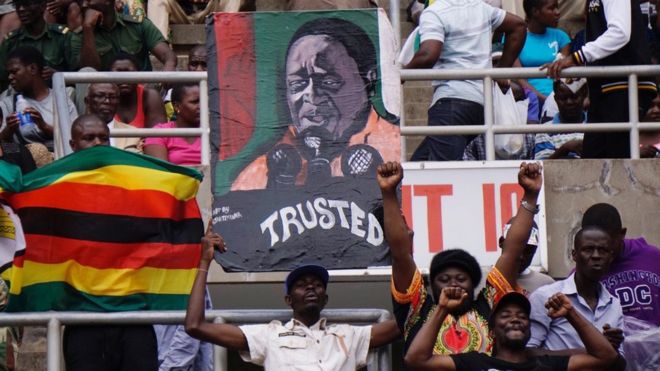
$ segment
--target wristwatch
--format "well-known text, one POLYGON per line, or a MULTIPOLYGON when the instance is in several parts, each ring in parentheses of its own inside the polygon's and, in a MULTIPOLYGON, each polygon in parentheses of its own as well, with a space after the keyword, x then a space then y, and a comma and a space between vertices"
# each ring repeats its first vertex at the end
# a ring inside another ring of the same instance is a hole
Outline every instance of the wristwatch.
POLYGON ((522 200, 521 203, 521 207, 525 209, 533 214, 538 214, 539 210, 540 212, 539 206, 538 204, 534 205, 531 204, 525 200, 522 200))

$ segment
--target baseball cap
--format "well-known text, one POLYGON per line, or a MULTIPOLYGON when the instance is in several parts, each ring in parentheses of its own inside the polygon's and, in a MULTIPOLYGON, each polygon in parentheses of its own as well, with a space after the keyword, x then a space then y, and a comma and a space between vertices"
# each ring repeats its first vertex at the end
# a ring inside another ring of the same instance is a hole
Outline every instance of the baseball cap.
POLYGON ((531 311, 531 305, 529 301, 525 295, 521 293, 515 291, 511 291, 504 295, 500 299, 493 308, 490 316, 490 320, 492 320, 496 314, 505 306, 512 303, 521 306, 529 318, 531 311))
POLYGON ((288 295, 290 293, 290 289, 293 284, 297 279, 306 274, 312 274, 320 278, 326 288, 329 280, 329 276, 328 272, 324 267, 317 265, 309 265, 305 265, 298 267, 289 273, 286 278, 285 283, 285 291, 288 295))
MULTIPOLYGON (((537 225, 533 220, 531 230, 529 238, 527 242, 527 245, 539 246, 539 230, 537 225)), ((511 226, 511 223, 513 219, 512 219, 503 227, 502 236, 505 239, 511 226)))

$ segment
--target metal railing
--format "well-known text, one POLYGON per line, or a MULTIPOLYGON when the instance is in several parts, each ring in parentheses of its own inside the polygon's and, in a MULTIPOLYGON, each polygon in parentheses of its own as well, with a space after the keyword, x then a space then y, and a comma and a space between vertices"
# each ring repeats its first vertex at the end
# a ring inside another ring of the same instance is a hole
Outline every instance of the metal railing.
MULTIPOLYGON (((87 312, 49 312, 27 313, 0 313, 0 326, 47 326, 47 371, 62 371, 62 352, 61 348, 62 326, 71 325, 96 325, 111 324, 115 325, 160 324, 182 324, 186 313, 182 311, 142 311, 138 312, 95 313, 87 312)), ((288 321, 292 315, 291 310, 206 310, 206 319, 218 323, 250 324, 267 323, 273 320, 288 321)), ((384 322, 392 318, 391 312, 381 309, 328 309, 323 311, 321 315, 331 323, 344 323, 363 324, 384 322)), ((376 354, 376 361, 369 365, 369 370, 391 371, 391 347, 388 345, 375 350, 376 354)), ((224 347, 214 346, 214 371, 227 371, 227 351, 224 347)))
POLYGON ((492 88, 494 79, 527 78, 537 78, 546 76, 545 72, 535 68, 513 68, 445 70, 430 69, 410 70, 401 70, 401 81, 428 80, 476 80, 483 79, 484 95, 484 125, 462 125, 407 127, 402 116, 400 125, 402 138, 402 161, 406 161, 406 149, 405 136, 418 135, 428 135, 485 134, 486 161, 495 161, 494 134, 529 133, 588 132, 613 132, 630 131, 630 156, 634 159, 639 159, 639 130, 660 130, 660 123, 640 123, 638 109, 638 89, 631 87, 638 87, 638 76, 660 76, 660 65, 639 65, 634 66, 588 67, 575 67, 562 71, 562 77, 583 77, 592 78, 605 77, 628 76, 629 123, 591 123, 587 125, 579 124, 507 126, 495 126, 493 118, 493 101, 492 88))
POLYGON ((65 84, 86 83, 167 83, 172 84, 198 81, 200 89, 200 128, 146 129, 117 129, 110 132, 111 137, 201 137, 201 165, 206 166, 210 165, 210 141, 208 83, 207 72, 185 72, 59 72, 54 74, 52 79, 57 117, 56 128, 55 153, 57 158, 61 157, 72 152, 68 146, 70 135, 70 128, 72 121, 69 116, 65 84))

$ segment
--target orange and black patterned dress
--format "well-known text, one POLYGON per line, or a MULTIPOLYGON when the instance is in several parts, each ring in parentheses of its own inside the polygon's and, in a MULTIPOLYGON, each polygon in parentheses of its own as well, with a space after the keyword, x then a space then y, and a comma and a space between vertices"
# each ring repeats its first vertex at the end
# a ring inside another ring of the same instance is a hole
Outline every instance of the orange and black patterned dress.
MULTIPOLYGON (((489 335, 488 320, 493 306, 504 294, 515 290, 494 266, 487 276, 486 286, 479 293, 466 313, 457 318, 451 315, 447 316, 442 324, 434 346, 434 354, 446 355, 464 353, 473 351, 490 354, 493 346, 492 340, 489 335)), ((423 324, 435 309, 436 304, 424 285, 421 273, 417 270, 410 286, 405 293, 397 292, 392 281, 391 289, 393 300, 394 314, 398 324, 404 335, 404 355, 408 349, 413 339, 423 324)), ((522 292, 521 288, 516 290, 522 292)))

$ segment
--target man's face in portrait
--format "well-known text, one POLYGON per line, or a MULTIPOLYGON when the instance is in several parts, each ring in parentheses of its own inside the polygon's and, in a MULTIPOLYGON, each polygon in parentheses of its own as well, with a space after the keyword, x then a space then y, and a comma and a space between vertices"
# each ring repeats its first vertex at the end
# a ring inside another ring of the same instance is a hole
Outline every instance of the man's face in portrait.
POLYGON ((287 56, 286 71, 287 101, 294 125, 298 133, 313 127, 321 127, 328 131, 333 141, 344 137, 344 133, 358 120, 366 120, 365 112, 370 105, 364 81, 359 72, 357 63, 348 53, 344 45, 326 35, 309 35, 296 40, 292 45, 287 56))

